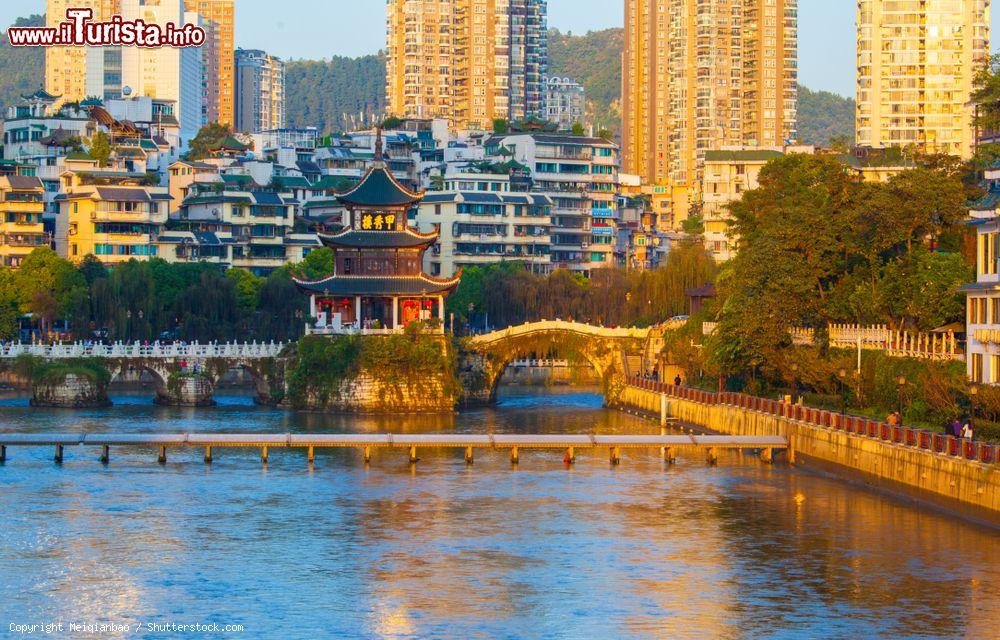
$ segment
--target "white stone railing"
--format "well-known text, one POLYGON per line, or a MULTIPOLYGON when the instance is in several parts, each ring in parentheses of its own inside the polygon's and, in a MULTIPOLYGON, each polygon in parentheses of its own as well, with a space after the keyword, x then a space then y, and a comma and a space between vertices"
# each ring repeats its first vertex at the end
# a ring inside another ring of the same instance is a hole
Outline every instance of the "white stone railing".
POLYGON ((473 344, 487 344, 501 340, 540 332, 559 331, 569 332, 604 338, 623 338, 646 339, 649 334, 650 328, 607 328, 582 323, 557 320, 550 321, 545 320, 537 322, 528 323, 476 336, 470 339, 473 344))
MULTIPOLYGON (((927 333, 891 330, 887 325, 875 325, 871 326, 836 324, 829 327, 829 346, 837 348, 852 349, 857 348, 860 342, 861 349, 882 351, 890 356, 945 360, 961 359, 962 355, 954 332, 938 333, 927 333)), ((794 328, 790 331, 794 344, 800 346, 809 345, 816 342, 813 329, 794 328)), ((703 335, 711 335, 716 330, 718 323, 706 322, 703 325, 703 335)), ((1000 341, 1000 333, 995 336, 1000 341)))
POLYGON ((264 358, 277 357, 284 348, 285 343, 213 343, 207 344, 191 343, 149 344, 120 342, 109 345, 77 343, 67 344, 13 344, 0 347, 0 358, 15 358, 24 354, 49 359, 96 357, 119 358, 161 358, 165 359, 184 358, 200 359, 205 358, 264 358))

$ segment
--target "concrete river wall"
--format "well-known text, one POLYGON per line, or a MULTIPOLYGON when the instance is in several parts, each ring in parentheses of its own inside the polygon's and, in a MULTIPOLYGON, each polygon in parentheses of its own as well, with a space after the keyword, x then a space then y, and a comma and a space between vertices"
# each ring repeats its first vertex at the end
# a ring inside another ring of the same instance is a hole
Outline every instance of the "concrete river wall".
POLYGON ((624 389, 618 405, 654 415, 664 411, 682 423, 719 433, 734 435, 782 435, 789 439, 789 456, 796 465, 816 468, 939 506, 994 526, 1000 526, 1000 469, 996 466, 1000 445, 960 439, 915 428, 893 427, 881 422, 734 393, 716 393, 678 387, 650 381, 634 380, 624 389))

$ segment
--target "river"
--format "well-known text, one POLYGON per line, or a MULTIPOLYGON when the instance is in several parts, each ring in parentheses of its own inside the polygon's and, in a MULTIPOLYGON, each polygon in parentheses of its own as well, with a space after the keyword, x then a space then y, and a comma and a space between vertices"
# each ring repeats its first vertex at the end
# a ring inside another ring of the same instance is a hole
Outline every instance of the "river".
MULTIPOLYGON (((516 470, 503 452, 483 453, 467 468, 461 451, 423 451, 418 465, 409 466, 405 451, 376 451, 368 468, 355 450, 319 451, 311 471, 302 451, 273 450, 265 470, 256 450, 216 450, 212 466, 203 464, 201 451, 175 452, 162 468, 151 450, 113 449, 110 466, 100 465, 97 451, 68 448, 61 468, 46 449, 8 449, 8 461, 0 470, 0 635, 10 632, 10 624, 74 623, 243 625, 232 637, 281 638, 996 638, 1000 624, 1000 540, 997 532, 809 472, 723 455, 716 468, 689 457, 668 468, 654 453, 624 451, 621 467, 611 468, 606 453, 579 452, 576 466, 566 469, 560 452, 522 451, 516 470)), ((0 400, 0 430, 26 432, 326 432, 395 431, 659 433, 654 424, 602 408, 598 394, 566 391, 506 391, 497 407, 445 417, 333 417, 253 407, 249 398, 224 395, 215 409, 156 408, 146 395, 116 395, 114 408, 82 411, 34 410, 21 397, 0 400)), ((187 633, 141 631, 128 637, 193 637, 187 633)), ((74 633, 64 637, 115 637, 74 633)))

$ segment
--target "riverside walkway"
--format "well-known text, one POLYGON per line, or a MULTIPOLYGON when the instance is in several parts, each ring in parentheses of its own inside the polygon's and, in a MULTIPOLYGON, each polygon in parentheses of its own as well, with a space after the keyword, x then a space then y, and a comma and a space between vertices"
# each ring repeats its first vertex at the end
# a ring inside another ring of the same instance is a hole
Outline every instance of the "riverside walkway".
POLYGON ((716 462, 718 450, 760 451, 762 459, 770 462, 773 450, 782 450, 788 446, 787 439, 781 436, 657 435, 609 435, 433 434, 224 434, 216 433, 194 434, 98 434, 81 433, 77 434, 0 434, 0 464, 7 461, 7 447, 55 447, 55 462, 62 463, 66 447, 100 448, 100 461, 109 463, 111 447, 152 448, 158 452, 157 461, 166 463, 168 450, 203 448, 205 463, 213 461, 213 449, 260 448, 262 462, 266 464, 270 449, 306 449, 308 462, 313 462, 316 449, 349 448, 362 450, 365 462, 370 462, 373 449, 397 449, 407 451, 411 464, 418 461, 418 450, 435 448, 464 449, 466 462, 472 464, 474 450, 509 450, 511 462, 517 464, 521 449, 552 450, 566 450, 564 461, 574 462, 576 450, 608 449, 611 464, 620 464, 622 449, 659 449, 664 459, 672 463, 679 451, 689 452, 698 451, 706 455, 710 463, 716 462))
POLYGON ((13 344, 0 347, 0 359, 12 359, 22 355, 28 355, 48 359, 64 359, 96 357, 121 359, 236 358, 249 359, 278 357, 286 345, 282 343, 246 343, 163 343, 155 342, 151 344, 117 342, 109 345, 78 343, 67 344, 13 344))

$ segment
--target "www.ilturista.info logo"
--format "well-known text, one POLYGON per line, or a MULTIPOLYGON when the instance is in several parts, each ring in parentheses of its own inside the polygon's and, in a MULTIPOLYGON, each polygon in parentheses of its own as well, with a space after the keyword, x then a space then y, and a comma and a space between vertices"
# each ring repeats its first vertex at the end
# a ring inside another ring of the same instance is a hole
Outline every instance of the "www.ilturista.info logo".
POLYGON ((206 39, 205 30, 201 27, 191 24, 179 26, 171 22, 165 24, 147 23, 141 19, 128 21, 117 15, 105 22, 92 22, 93 12, 92 8, 68 8, 66 12, 66 20, 54 27, 10 27, 7 32, 11 46, 133 46, 149 48, 172 47, 179 48, 201 46, 206 39))

